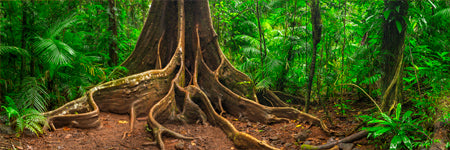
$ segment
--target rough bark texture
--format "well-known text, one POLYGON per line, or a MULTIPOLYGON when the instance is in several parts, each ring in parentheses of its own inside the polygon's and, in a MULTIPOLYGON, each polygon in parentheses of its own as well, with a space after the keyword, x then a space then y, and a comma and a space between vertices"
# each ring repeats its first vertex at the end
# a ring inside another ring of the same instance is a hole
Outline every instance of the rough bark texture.
POLYGON ((118 49, 117 40, 117 34, 118 36, 117 29, 117 22, 115 10, 116 8, 115 4, 115 0, 108 0, 109 12, 110 12, 109 17, 109 31, 111 31, 110 42, 109 56, 110 58, 109 64, 110 66, 114 66, 117 65, 118 58, 117 53, 118 49))
POLYGON ((407 25, 403 17, 406 17, 408 8, 408 0, 385 0, 385 11, 389 11, 389 17, 385 21, 383 26, 382 50, 384 53, 384 57, 382 70, 384 74, 382 76, 382 93, 383 93, 381 106, 384 112, 390 112, 397 104, 401 100, 402 82, 403 55, 406 32, 407 25), (397 27, 401 25, 401 29, 397 27))
MULTIPOLYGON (((87 92, 85 96, 69 103, 56 110, 45 113, 52 127, 70 126, 84 128, 94 128, 100 125, 98 115, 99 111, 103 111, 122 114, 130 113, 130 133, 132 133, 134 122, 137 116, 146 116, 148 125, 153 134, 154 143, 164 150, 164 144, 162 138, 163 133, 179 138, 188 140, 193 138, 184 136, 164 127, 162 123, 173 123, 180 124, 202 122, 209 123, 222 129, 238 148, 251 149, 277 149, 245 133, 237 131, 233 125, 219 114, 224 112, 245 118, 251 121, 266 123, 274 123, 292 120, 308 120, 319 125, 327 132, 331 134, 336 133, 328 129, 324 123, 318 118, 290 107, 271 107, 259 104, 253 87, 248 77, 234 68, 225 57, 219 47, 216 34, 213 29, 208 2, 207 0, 186 1, 182 0, 172 1, 154 0, 146 21, 134 51, 131 56, 121 65, 128 68, 130 75, 125 77, 98 85, 87 92)), ((277 96, 272 93, 268 93, 273 97, 277 96)))
POLYGON ((307 92, 307 96, 306 98, 304 112, 308 112, 310 97, 311 99, 311 93, 313 80, 315 72, 316 55, 317 51, 317 46, 321 39, 322 25, 321 17, 320 12, 320 1, 318 0, 312 0, 311 5, 311 22, 313 26, 313 48, 312 59, 310 67, 310 71, 308 79, 307 92))

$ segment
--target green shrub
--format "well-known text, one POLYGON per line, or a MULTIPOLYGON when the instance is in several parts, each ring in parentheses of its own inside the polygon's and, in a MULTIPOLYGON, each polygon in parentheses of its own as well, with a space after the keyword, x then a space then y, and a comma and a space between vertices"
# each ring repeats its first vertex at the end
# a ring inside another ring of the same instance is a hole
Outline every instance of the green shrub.
POLYGON ((413 111, 408 111, 401 115, 401 104, 398 104, 394 117, 391 117, 384 113, 380 113, 379 119, 369 116, 362 116, 369 124, 375 124, 375 126, 363 128, 369 132, 368 137, 381 138, 379 137, 390 139, 389 150, 399 149, 412 149, 416 147, 426 147, 430 145, 431 141, 427 139, 428 135, 426 130, 421 126, 419 124, 424 121, 412 118, 417 115, 412 112, 413 111))

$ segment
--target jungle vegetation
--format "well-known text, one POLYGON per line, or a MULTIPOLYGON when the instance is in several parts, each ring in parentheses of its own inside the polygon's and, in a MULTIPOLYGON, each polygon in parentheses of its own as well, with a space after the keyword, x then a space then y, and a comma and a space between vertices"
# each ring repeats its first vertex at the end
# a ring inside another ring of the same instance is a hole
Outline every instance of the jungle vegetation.
MULTIPOLYGON (((48 126, 47 118, 42 113, 56 109, 67 103, 84 96, 94 87, 119 80, 123 77, 154 69, 161 69, 171 64, 171 60, 178 57, 175 49, 178 43, 186 43, 185 62, 175 68, 187 71, 167 78, 176 78, 179 88, 167 86, 167 90, 182 96, 191 95, 204 114, 196 117, 212 117, 214 111, 206 111, 208 105, 198 101, 209 99, 213 104, 225 102, 226 98, 202 93, 203 87, 218 87, 205 81, 218 81, 227 85, 235 95, 231 95, 229 99, 253 99, 257 96, 264 103, 260 96, 275 91, 304 98, 300 99, 281 99, 280 104, 268 101, 267 106, 295 106, 295 112, 310 112, 312 107, 331 104, 341 116, 357 118, 367 123, 363 129, 368 132, 371 141, 378 143, 380 148, 413 149, 420 147, 429 147, 435 142, 441 147, 449 147, 448 138, 438 143, 434 137, 448 131, 450 84, 450 0, 359 0, 209 0, 212 26, 218 36, 206 32, 205 25, 196 27, 209 21, 201 20, 208 14, 190 15, 184 19, 186 26, 183 32, 187 38, 176 34, 178 30, 169 27, 178 27, 181 19, 160 21, 166 28, 149 26, 147 30, 145 24, 149 17, 149 10, 152 6, 165 7, 167 2, 152 3, 142 0, 87 0, 77 1, 65 0, 57 1, 13 0, 0 2, 0 121, 15 128, 18 136, 26 129, 38 134, 44 133, 43 127, 48 126), (346 116, 346 112, 352 109, 349 103, 369 102, 373 105, 373 115, 346 116), (158 57, 147 58, 133 53, 152 46, 151 42, 139 41, 139 36, 153 37, 158 46, 154 52, 158 57), (208 68, 228 68, 233 66, 243 73, 245 77, 233 70, 217 71, 208 68), (198 52, 197 47, 215 47, 213 53, 198 52), (146 62, 147 66, 138 66, 135 62, 146 62), (215 80, 210 74, 223 74, 215 80), (436 123, 443 124, 440 128, 435 128, 436 123), (205 63, 196 63, 199 58, 205 63), (350 100, 346 94, 356 98, 350 100), (220 65, 229 61, 230 65, 220 65), (200 76, 198 72, 208 72, 200 76), (231 82, 228 78, 238 78, 231 82)), ((197 3, 185 2, 184 11, 189 14, 205 2, 197 3)), ((174 5, 166 8, 179 10, 163 14, 177 16, 181 9, 174 5)), ((155 12, 161 13, 168 10, 155 8, 155 12)), ((136 113, 148 113, 150 107, 136 113)), ((266 119, 264 114, 260 114, 262 120, 266 119)), ((258 107, 258 112, 266 112, 258 107)))

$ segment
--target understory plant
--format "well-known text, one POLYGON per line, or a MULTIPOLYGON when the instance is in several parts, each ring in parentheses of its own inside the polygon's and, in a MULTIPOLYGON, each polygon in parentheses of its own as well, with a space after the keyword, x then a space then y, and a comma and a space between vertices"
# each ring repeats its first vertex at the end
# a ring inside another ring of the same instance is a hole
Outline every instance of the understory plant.
POLYGON ((5 99, 6 103, 0 107, 5 110, 2 114, 7 116, 7 120, 6 124, 10 126, 15 128, 16 132, 16 136, 21 136, 25 129, 26 129, 32 132, 38 136, 38 135, 43 134, 44 130, 43 129, 47 124, 46 117, 45 117, 37 110, 33 108, 27 108, 19 109, 12 98, 5 96, 5 99))
POLYGON ((401 111, 401 104, 398 104, 395 112, 395 116, 390 116, 382 112, 375 117, 369 116, 362 116, 362 118, 370 124, 374 124, 374 126, 363 128, 369 132, 368 137, 380 139, 390 139, 389 148, 390 150, 401 149, 411 149, 419 147, 428 147, 431 143, 431 141, 426 130, 420 125, 423 120, 418 119, 414 119, 417 114, 411 111, 407 111, 402 114, 401 111))

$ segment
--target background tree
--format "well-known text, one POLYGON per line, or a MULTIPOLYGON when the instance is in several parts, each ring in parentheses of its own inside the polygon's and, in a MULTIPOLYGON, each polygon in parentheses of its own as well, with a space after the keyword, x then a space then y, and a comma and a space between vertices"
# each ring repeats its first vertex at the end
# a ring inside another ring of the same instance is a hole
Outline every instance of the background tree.
POLYGON ((235 116, 242 116, 254 122, 269 123, 276 123, 286 121, 290 119, 302 119, 309 120, 318 125, 326 132, 332 134, 343 135, 331 130, 318 118, 291 107, 270 107, 259 104, 253 86, 247 76, 234 68, 228 61, 220 49, 217 40, 217 34, 214 32, 207 0, 197 1, 153 1, 147 19, 134 51, 122 65, 129 69, 129 76, 107 82, 96 86, 87 92, 87 94, 76 100, 66 104, 55 110, 44 113, 49 119, 50 125, 54 128, 69 124, 82 128, 90 128, 99 126, 99 111, 105 111, 115 113, 129 113, 131 117, 130 122, 130 128, 132 133, 136 116, 147 115, 147 124, 152 130, 154 141, 161 149, 165 148, 162 138, 163 132, 181 139, 194 139, 182 135, 164 127, 161 123, 168 122, 193 123, 198 122, 208 122, 222 129, 238 148, 276 149, 270 145, 257 139, 246 133, 238 131, 230 122, 220 115, 217 111, 226 112, 235 116), (77 114, 60 114, 63 112, 84 112, 77 114))
POLYGON ((390 111, 395 108, 396 104, 402 102, 402 98, 401 94, 403 81, 402 80, 404 50, 405 44, 405 40, 407 28, 406 20, 408 9, 408 1, 404 0, 390 0, 385 2, 385 8, 384 13, 385 21, 383 25, 382 51, 384 53, 383 60, 384 63, 382 69, 384 74, 382 76, 382 91, 383 95, 381 105, 384 111, 390 111))
POLYGON ((308 112, 309 103, 311 95, 312 85, 315 72, 316 59, 317 51, 317 47, 321 39, 322 30, 322 26, 321 21, 322 23, 320 12, 320 1, 318 0, 313 0, 311 3, 311 22, 313 26, 313 32, 312 30, 313 39, 313 43, 312 60, 310 66, 310 72, 308 77, 307 94, 306 98, 304 112, 308 112))
POLYGON ((117 39, 118 32, 117 34, 117 28, 116 9, 116 4, 115 0, 108 0, 109 12, 109 29, 111 33, 110 40, 109 51, 109 55, 110 59, 109 64, 110 66, 114 66, 117 65, 118 58, 117 54, 118 50, 117 39))

